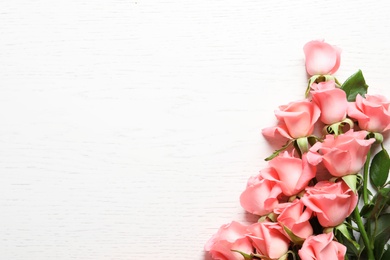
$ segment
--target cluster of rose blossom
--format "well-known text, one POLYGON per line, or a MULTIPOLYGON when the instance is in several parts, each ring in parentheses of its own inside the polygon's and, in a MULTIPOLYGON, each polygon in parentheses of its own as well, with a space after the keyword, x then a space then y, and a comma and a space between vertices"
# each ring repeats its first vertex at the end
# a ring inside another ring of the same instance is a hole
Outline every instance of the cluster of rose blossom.
POLYGON ((256 176, 250 178, 240 198, 240 203, 246 211, 259 216, 259 221, 248 226, 234 221, 221 227, 205 245, 205 250, 209 252, 214 259, 224 260, 263 259, 288 259, 290 254, 298 253, 300 259, 325 259, 344 259, 347 247, 336 241, 332 228, 342 224, 357 206, 358 196, 355 187, 347 182, 345 176, 356 175, 362 169, 369 151, 376 139, 367 137, 369 133, 382 133, 390 128, 390 103, 385 97, 378 95, 357 95, 355 102, 348 102, 346 93, 332 75, 338 70, 340 63, 340 49, 321 41, 310 41, 304 47, 307 74, 311 76, 309 94, 306 99, 289 103, 274 112, 279 123, 275 126, 264 129, 262 133, 267 139, 278 141, 285 138, 291 149, 282 149, 269 160, 267 166, 256 176), (317 129, 325 129, 324 135, 316 133, 317 129), (315 230, 313 223, 322 226, 321 230, 315 230))

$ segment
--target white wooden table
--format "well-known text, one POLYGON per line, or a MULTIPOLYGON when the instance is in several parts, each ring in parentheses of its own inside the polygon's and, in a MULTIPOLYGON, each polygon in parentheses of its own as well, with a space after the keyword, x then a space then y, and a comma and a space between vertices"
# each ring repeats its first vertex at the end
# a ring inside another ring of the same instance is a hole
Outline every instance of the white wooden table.
POLYGON ((390 1, 298 1, 267 1, 245 0, 240 1, 132 0, 33 0, 1 0, 0 7, 0 259, 14 260, 111 259, 207 259, 203 251, 204 244, 220 225, 235 220, 247 222, 253 219, 241 209, 238 199, 249 176, 254 175, 265 165, 263 159, 273 151, 260 134, 261 128, 275 124, 273 112, 278 106, 303 97, 306 83, 302 47, 309 40, 322 38, 343 48, 341 67, 336 76, 342 81, 361 68, 372 92, 390 96, 390 1))

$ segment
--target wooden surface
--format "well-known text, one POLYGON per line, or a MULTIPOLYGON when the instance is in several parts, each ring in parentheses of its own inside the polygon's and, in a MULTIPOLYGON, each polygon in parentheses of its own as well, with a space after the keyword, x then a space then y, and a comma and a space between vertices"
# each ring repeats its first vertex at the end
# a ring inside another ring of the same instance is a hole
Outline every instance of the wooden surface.
POLYGON ((302 98, 306 83, 302 47, 310 39, 323 39, 343 49, 341 67, 336 76, 342 81, 361 68, 372 92, 390 96, 389 70, 390 66, 390 2, 386 1, 280 1, 221 1, 71 0, 1 0, 0 8, 0 259, 18 260, 107 259, 207 259, 203 251, 203 245, 219 226, 232 220, 251 221, 241 208, 238 199, 249 177, 256 174, 266 163, 262 160, 273 151, 260 134, 261 128, 275 124, 273 112, 279 105, 302 98))

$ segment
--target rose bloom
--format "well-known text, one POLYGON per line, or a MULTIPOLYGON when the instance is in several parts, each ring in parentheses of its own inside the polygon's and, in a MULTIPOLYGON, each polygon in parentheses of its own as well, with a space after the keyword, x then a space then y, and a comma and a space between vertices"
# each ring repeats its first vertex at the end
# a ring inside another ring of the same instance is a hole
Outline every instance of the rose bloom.
POLYGON ((313 103, 307 100, 292 102, 287 105, 281 106, 279 111, 275 111, 276 118, 280 121, 278 125, 274 127, 265 128, 262 132, 264 136, 273 139, 282 136, 288 139, 294 139, 311 135, 314 129, 314 125, 317 121, 320 115, 320 109, 313 103))
POLYGON ((344 181, 337 182, 335 183, 327 181, 320 181, 315 186, 306 188, 306 192, 301 199, 304 205, 315 213, 320 224, 324 227, 333 227, 342 223, 353 211, 358 201, 358 197, 348 186, 344 181))
POLYGON ((374 138, 367 140, 365 138, 368 132, 364 131, 360 131, 354 132, 352 129, 347 132, 338 136, 330 135, 326 135, 325 139, 322 143, 318 142, 310 148, 308 155, 309 162, 314 163, 316 157, 320 157, 324 165, 333 176, 340 177, 347 175, 358 173, 364 165, 368 151, 369 151, 371 144, 375 142, 374 138), (322 156, 317 153, 318 149, 322 156))
POLYGON ((348 111, 348 115, 352 118, 357 120, 360 128, 372 132, 381 133, 390 129, 390 103, 384 96, 378 95, 366 95, 364 99, 359 93, 356 97, 356 101, 349 103, 348 111))
POLYGON ((305 62, 306 70, 309 75, 321 75, 334 74, 338 69, 340 65, 340 58, 341 50, 337 47, 324 42, 324 41, 315 40, 309 42, 304 45, 305 62))
POLYGON ((345 92, 339 88, 334 87, 336 82, 332 81, 317 83, 312 84, 313 91, 311 91, 312 99, 315 104, 320 108, 321 112, 320 120, 325 124, 330 125, 342 121, 346 118, 348 106, 348 103, 345 92))
POLYGON ((264 179, 261 175, 265 172, 272 171, 272 168, 267 168, 262 170, 258 176, 252 177, 248 180, 247 186, 243 193, 241 194, 240 199, 241 206, 247 211, 253 214, 262 216, 272 212, 273 208, 279 203, 278 198, 282 192, 281 188, 277 182, 270 180, 264 179))
POLYGON ((269 165, 273 170, 263 172, 262 175, 263 178, 271 180, 277 182, 280 186, 284 195, 289 196, 296 195, 306 187, 310 181, 310 180, 314 178, 316 174, 316 167, 308 163, 305 153, 302 158, 302 159, 291 156, 288 152, 285 152, 270 161, 269 165))
MULTIPOLYGON (((273 212, 280 215, 277 218, 277 222, 282 226, 288 229, 296 236, 300 238, 305 239, 309 236, 313 234, 313 230, 311 225, 309 221, 312 215, 312 211, 308 208, 305 207, 301 200, 297 199, 292 202, 280 204, 273 212)), ((289 235, 285 232, 286 236, 289 235)))
POLYGON ((308 237, 303 244, 301 249, 298 251, 299 257, 300 255, 301 260, 344 260, 346 252, 346 247, 343 245, 333 240, 334 236, 332 232, 313 236, 308 237))
POLYGON ((204 249, 209 252, 213 259, 220 260, 244 260, 244 257, 240 253, 231 251, 232 250, 237 250, 247 254, 253 253, 253 248, 250 239, 245 235, 248 234, 247 227, 237 222, 234 221, 229 224, 222 225, 217 233, 213 235, 210 239, 205 245, 204 249))
POLYGON ((278 223, 268 222, 259 222, 261 223, 256 223, 249 226, 248 231, 251 233, 247 236, 253 241, 253 245, 256 249, 256 253, 267 257, 273 259, 277 259, 286 254, 288 250, 290 241, 283 233, 282 228, 278 223))

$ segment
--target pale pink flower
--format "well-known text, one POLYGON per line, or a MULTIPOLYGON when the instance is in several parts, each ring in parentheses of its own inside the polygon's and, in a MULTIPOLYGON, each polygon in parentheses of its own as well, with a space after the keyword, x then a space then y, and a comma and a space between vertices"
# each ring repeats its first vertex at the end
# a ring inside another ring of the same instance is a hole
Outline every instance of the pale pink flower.
POLYGON ((314 125, 317 121, 320 115, 320 109, 313 103, 307 100, 303 100, 289 103, 288 105, 280 106, 280 110, 275 111, 275 115, 279 121, 278 125, 274 127, 265 128, 262 132, 265 137, 272 139, 279 136, 282 136, 288 139, 294 139, 302 137, 306 137, 312 134, 314 127, 314 125))
POLYGON ((251 234, 247 236, 253 241, 253 245, 256 249, 256 253, 267 257, 273 259, 277 259, 286 254, 288 250, 290 241, 283 233, 282 228, 278 223, 268 222, 259 222, 261 223, 256 223, 249 226, 248 230, 251 234))
POLYGON ((288 152, 285 152, 280 155, 276 157, 269 162, 269 166, 275 170, 265 171, 262 173, 262 177, 273 181, 277 182, 280 186, 284 195, 289 196, 296 195, 306 187, 310 181, 310 180, 314 178, 316 174, 316 167, 308 162, 306 158, 306 154, 302 155, 302 159, 291 156, 288 152))
POLYGON ((356 193, 352 191, 344 181, 337 182, 335 183, 327 181, 320 181, 315 186, 306 188, 306 192, 301 199, 304 205, 315 213, 320 224, 324 227, 333 227, 342 223, 351 213, 354 209, 358 201, 358 197, 356 193))
POLYGON ((361 95, 356 95, 356 101, 349 103, 348 111, 348 115, 352 118, 357 120, 360 128, 372 132, 381 133, 386 131, 390 129, 390 103, 384 96, 378 95, 366 95, 364 99, 361 95))
POLYGON ((321 75, 334 74, 338 69, 340 65, 340 58, 341 50, 337 47, 324 42, 325 41, 315 40, 316 41, 311 41, 305 44, 304 51, 306 59, 305 64, 307 73, 312 76, 313 75, 321 75))
POLYGON ((262 174, 266 173, 274 170, 271 168, 266 168, 261 171, 258 175, 249 179, 246 188, 243 192, 240 197, 240 202, 242 207, 247 211, 253 214, 262 216, 271 213, 274 208, 279 202, 278 197, 282 194, 282 190, 280 186, 277 182, 270 180, 262 178, 262 174))
POLYGON ((237 250, 247 254, 253 253, 253 248, 250 239, 245 235, 248 234, 247 228, 249 227, 234 221, 229 224, 222 225, 216 234, 213 235, 210 239, 205 245, 204 249, 209 252, 213 259, 220 260, 244 260, 244 258, 241 254, 237 252, 233 252, 232 250, 237 250))
MULTIPOLYGON (((312 215, 312 211, 308 208, 305 207, 301 200, 297 199, 292 202, 280 204, 274 211, 275 213, 280 215, 277 218, 277 222, 282 226, 288 229, 298 238, 305 239, 309 236, 313 234, 313 230, 311 225, 309 221, 312 215)), ((289 234, 285 233, 287 236, 289 234)))
POLYGON ((345 92, 339 88, 335 87, 335 81, 327 81, 316 84, 316 83, 312 84, 313 91, 311 91, 312 99, 315 104, 319 107, 321 111, 320 120, 325 124, 330 125, 342 121, 346 118, 348 106, 348 103, 345 92))
POLYGON ((303 244, 301 249, 298 251, 299 257, 300 255, 301 260, 344 260, 346 252, 346 247, 343 245, 333 240, 334 236, 332 232, 313 236, 308 237, 303 244))
POLYGON ((372 143, 376 140, 373 138, 366 140, 367 131, 353 131, 352 129, 347 132, 338 136, 332 135, 327 135, 322 143, 318 142, 311 147, 308 156, 309 162, 314 163, 314 161, 322 161, 324 165, 333 176, 340 177, 347 175, 358 173, 364 165, 367 155, 372 143))

